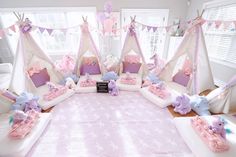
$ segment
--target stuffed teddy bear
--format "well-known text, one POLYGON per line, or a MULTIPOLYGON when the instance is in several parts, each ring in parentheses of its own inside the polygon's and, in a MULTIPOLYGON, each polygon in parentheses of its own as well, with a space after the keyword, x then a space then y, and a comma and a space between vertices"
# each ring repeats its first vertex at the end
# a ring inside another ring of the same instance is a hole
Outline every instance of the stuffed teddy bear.
POLYGON ((113 96, 117 96, 119 92, 117 85, 116 87, 116 82, 113 80, 112 80, 108 83, 109 93, 113 96))

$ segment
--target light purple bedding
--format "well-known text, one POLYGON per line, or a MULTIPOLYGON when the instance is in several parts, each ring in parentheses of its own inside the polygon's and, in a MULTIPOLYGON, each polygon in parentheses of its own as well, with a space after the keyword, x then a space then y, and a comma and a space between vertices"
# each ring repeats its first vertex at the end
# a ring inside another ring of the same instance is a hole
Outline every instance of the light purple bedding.
POLYGON ((117 97, 110 96, 109 94, 92 93, 88 94, 80 94, 72 96, 72 97, 56 106, 53 110, 53 117, 51 122, 44 134, 28 155, 28 156, 41 157, 55 156, 60 157, 70 156, 81 157, 167 157, 171 156, 180 157, 193 155, 192 154, 188 147, 187 147, 177 131, 175 127, 171 116, 166 109, 162 109, 154 105, 144 98, 139 93, 133 92, 127 92, 121 91, 117 97))

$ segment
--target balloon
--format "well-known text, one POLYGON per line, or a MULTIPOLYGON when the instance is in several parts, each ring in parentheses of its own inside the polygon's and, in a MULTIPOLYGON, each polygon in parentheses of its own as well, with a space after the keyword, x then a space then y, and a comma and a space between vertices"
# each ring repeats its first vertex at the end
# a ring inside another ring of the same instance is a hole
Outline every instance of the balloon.
POLYGON ((102 12, 98 13, 97 17, 98 15, 98 20, 102 23, 105 21, 106 17, 104 13, 102 12))
POLYGON ((107 1, 106 3, 105 1, 104 7, 104 11, 110 14, 112 11, 112 2, 111 1, 107 1))

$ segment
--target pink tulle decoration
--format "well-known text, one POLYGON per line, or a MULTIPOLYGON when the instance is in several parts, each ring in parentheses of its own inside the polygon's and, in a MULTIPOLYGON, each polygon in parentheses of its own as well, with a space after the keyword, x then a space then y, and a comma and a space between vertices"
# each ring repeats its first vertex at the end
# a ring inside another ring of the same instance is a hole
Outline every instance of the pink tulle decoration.
POLYGON ((56 64, 55 64, 57 69, 64 74, 68 74, 73 72, 75 64, 75 63, 74 59, 70 56, 68 55, 64 55, 66 56, 63 56, 62 60, 56 62, 56 64))

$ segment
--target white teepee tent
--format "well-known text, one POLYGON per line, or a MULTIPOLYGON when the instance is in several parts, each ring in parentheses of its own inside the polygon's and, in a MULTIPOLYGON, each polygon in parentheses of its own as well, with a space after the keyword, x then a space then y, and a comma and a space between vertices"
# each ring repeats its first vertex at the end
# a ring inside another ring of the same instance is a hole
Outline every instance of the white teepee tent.
MULTIPOLYGON (((179 62, 182 58, 182 62, 185 58, 189 59, 191 63, 192 73, 189 81, 185 91, 189 94, 198 94, 208 89, 214 89, 214 85, 213 78, 209 62, 207 51, 203 34, 202 28, 201 26, 202 22, 201 18, 196 18, 198 19, 194 20, 190 28, 187 30, 181 43, 172 59, 168 62, 159 75, 160 78, 168 83, 173 83, 172 78, 175 74, 176 72, 176 68, 179 64, 179 62)), ((178 90, 178 88, 175 89, 178 90)))
POLYGON ((103 65, 101 61, 101 56, 100 58, 99 52, 97 48, 89 30, 88 25, 87 19, 83 17, 84 24, 82 25, 81 26, 81 32, 80 43, 79 50, 78 50, 76 62, 74 71, 75 75, 76 73, 79 77, 80 73, 80 67, 82 60, 83 55, 88 52, 89 52, 96 56, 97 57, 100 68, 101 73, 103 73, 104 67, 103 69, 103 65))
POLYGON ((223 87, 218 88, 210 92, 206 97, 209 103, 210 109, 211 112, 216 113, 223 113, 236 112, 236 75, 223 87))
MULTIPOLYGON (((142 60, 142 66, 143 74, 147 74, 148 72, 148 70, 142 50, 139 43, 135 29, 135 16, 133 19, 131 16, 131 23, 128 29, 124 43, 121 53, 120 61, 121 66, 122 61, 124 59, 125 55, 129 54, 129 53, 133 52, 140 56, 142 60)), ((120 71, 121 74, 123 70, 122 65, 120 71)))
MULTIPOLYGON (((47 68, 48 72, 50 76, 50 81, 53 82, 57 83, 58 82, 62 79, 62 75, 55 70, 53 63, 49 57, 43 51, 37 44, 34 40, 29 32, 25 32, 19 31, 20 34, 19 37, 16 53, 16 58, 15 56, 13 71, 10 85, 9 89, 19 94, 25 91, 30 92, 35 92, 36 88, 34 85, 27 72, 31 65, 35 63, 40 64, 41 67, 47 68)), ((21 21, 24 20, 19 21, 19 23, 20 28, 23 24, 24 26, 25 21, 21 21)))

